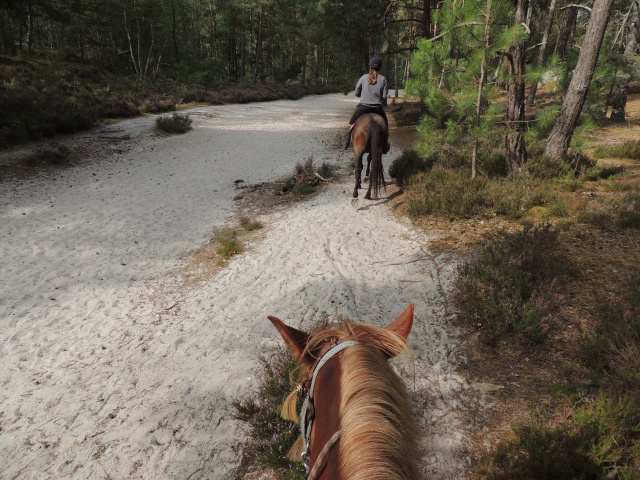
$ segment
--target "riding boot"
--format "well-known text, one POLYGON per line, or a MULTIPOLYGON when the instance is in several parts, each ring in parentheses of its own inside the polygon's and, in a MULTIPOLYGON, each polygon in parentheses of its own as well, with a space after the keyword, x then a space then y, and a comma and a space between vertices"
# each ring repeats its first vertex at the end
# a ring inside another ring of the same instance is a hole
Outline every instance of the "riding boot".
POLYGON ((344 150, 346 150, 349 148, 351 140, 351 128, 349 128, 345 137, 344 144, 344 150))

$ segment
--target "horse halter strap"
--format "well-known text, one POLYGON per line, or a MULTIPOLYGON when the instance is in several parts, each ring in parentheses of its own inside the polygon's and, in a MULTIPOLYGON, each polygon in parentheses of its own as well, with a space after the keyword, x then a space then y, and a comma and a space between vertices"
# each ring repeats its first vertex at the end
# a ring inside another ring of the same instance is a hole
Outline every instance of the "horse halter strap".
POLYGON ((307 420, 310 404, 313 404, 313 395, 315 383, 318 375, 321 369, 326 363, 330 359, 343 350, 358 343, 359 342, 349 340, 340 343, 333 347, 325 353, 314 367, 310 386, 306 397, 303 403, 300 415, 300 424, 301 436, 303 440, 303 447, 302 458, 306 472, 308 475, 310 462, 309 447, 311 436, 311 431, 313 423, 313 415, 307 420))

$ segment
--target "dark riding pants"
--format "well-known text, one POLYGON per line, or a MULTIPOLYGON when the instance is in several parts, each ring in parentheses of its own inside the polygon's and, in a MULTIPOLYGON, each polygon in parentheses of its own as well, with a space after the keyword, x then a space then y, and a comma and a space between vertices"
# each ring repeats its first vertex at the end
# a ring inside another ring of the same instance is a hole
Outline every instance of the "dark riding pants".
POLYGON ((388 130, 388 120, 385 112, 382 106, 376 106, 358 105, 356 109, 349 122, 350 125, 353 125, 358 118, 364 114, 373 113, 377 114, 383 117, 385 121, 388 130))

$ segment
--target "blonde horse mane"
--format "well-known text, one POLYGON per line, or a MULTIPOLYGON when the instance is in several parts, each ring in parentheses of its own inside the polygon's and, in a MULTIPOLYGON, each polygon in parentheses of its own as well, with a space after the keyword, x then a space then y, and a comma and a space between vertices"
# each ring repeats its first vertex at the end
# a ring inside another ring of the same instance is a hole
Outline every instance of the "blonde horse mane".
MULTIPOLYGON (((312 334, 307 345, 307 352, 318 351, 326 341, 336 338, 339 342, 356 339, 359 343, 344 350, 342 357, 341 400, 340 407, 341 425, 344 430, 339 443, 342 476, 351 480, 378 478, 390 479, 419 479, 417 440, 417 428, 407 398, 407 392, 404 383, 388 363, 387 359, 404 352, 413 358, 410 350, 402 337, 391 331, 370 324, 352 324, 346 321, 341 329, 328 329, 312 334)), ((294 390, 283 406, 283 416, 291 420, 298 421, 296 410, 296 395, 294 390)), ((290 459, 299 461, 302 447, 301 437, 288 454, 290 459)), ((309 375, 308 371, 301 369, 300 376, 309 375)))

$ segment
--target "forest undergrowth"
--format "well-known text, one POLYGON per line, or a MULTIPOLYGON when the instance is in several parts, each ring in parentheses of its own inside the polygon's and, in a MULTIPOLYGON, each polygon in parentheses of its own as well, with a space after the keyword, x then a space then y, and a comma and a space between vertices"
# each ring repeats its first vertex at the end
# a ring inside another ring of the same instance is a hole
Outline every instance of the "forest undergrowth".
POLYGON ((148 114, 171 112, 197 104, 214 105, 234 103, 244 103, 285 99, 299 99, 305 95, 329 93, 339 91, 338 87, 323 85, 280 84, 235 85, 182 83, 166 78, 142 83, 126 76, 113 74, 101 68, 84 63, 53 60, 35 57, 14 57, 0 56, 0 107, 5 114, 0 118, 0 148, 6 147, 57 135, 79 132, 106 122, 148 114))
POLYGON ((415 224, 432 233, 440 231, 440 239, 432 243, 433 250, 459 251, 461 258, 452 298, 469 343, 466 350, 468 360, 462 371, 469 381, 496 384, 500 388, 488 394, 491 405, 473 413, 480 420, 470 449, 474 460, 469 479, 640 479, 640 237, 640 97, 634 94, 627 103, 628 123, 602 122, 563 163, 553 163, 536 154, 536 144, 532 142, 528 176, 515 180, 506 180, 499 171, 500 157, 493 151, 480 152, 479 165, 486 173, 472 181, 466 159, 453 148, 428 159, 407 151, 390 169, 405 193, 394 200, 397 212, 411 216, 415 224))

